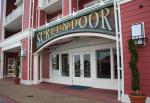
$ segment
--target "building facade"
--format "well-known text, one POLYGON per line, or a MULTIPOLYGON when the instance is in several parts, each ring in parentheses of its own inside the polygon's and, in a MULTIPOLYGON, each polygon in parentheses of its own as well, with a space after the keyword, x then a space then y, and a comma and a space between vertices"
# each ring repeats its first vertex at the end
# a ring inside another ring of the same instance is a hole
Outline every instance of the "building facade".
POLYGON ((138 65, 141 76, 141 92, 147 95, 147 103, 150 103, 150 88, 149 90, 150 82, 149 58, 150 54, 149 51, 150 49, 149 44, 150 22, 149 18, 150 2, 149 0, 1 0, 0 31, 0 50, 1 55, 0 78, 4 78, 15 77, 16 58, 20 58, 20 62, 19 69, 20 67, 19 75, 21 79, 21 83, 28 85, 37 84, 43 81, 61 84, 78 85, 87 86, 96 88, 116 90, 118 91, 118 100, 129 102, 128 94, 132 92, 130 87, 131 77, 129 66, 130 55, 128 49, 128 39, 133 38, 139 46, 138 45, 139 59, 138 65), (135 34, 140 32, 141 29, 141 35, 135 34))

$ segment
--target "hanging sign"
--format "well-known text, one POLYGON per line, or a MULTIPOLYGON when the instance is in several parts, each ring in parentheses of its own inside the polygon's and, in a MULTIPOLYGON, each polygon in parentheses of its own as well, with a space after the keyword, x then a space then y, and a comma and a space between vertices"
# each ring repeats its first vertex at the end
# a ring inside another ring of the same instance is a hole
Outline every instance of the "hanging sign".
POLYGON ((36 50, 42 46, 49 41, 61 36, 73 33, 80 32, 94 32, 101 33, 109 35, 114 35, 115 26, 114 25, 114 11, 113 6, 109 6, 111 7, 99 8, 98 9, 89 11, 83 14, 76 15, 66 19, 62 20, 61 20, 54 25, 52 25, 41 30, 37 30, 35 33, 36 46, 36 50))

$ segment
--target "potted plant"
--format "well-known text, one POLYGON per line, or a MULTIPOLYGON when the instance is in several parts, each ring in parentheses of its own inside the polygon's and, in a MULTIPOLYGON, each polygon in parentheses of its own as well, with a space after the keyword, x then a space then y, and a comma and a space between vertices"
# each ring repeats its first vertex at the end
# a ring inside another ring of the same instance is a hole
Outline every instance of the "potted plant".
POLYGON ((131 85, 131 89, 135 92, 129 95, 129 96, 131 103, 145 103, 146 98, 147 97, 139 92, 140 88, 140 76, 137 65, 139 57, 138 54, 136 47, 134 43, 134 40, 132 39, 131 38, 128 42, 128 48, 131 55, 131 59, 129 63, 129 64, 131 71, 132 80, 131 85))
POLYGON ((19 71, 19 67, 20 63, 19 56, 16 60, 16 68, 15 72, 16 76, 14 80, 15 84, 20 84, 19 71))

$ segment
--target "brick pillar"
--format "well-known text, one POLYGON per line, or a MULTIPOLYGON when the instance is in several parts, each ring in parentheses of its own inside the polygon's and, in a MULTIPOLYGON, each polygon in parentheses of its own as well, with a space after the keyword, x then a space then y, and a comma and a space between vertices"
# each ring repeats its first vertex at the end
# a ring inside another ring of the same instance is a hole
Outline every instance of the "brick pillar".
POLYGON ((29 77, 30 79, 29 74, 29 54, 28 45, 29 47, 28 41, 28 37, 21 40, 22 45, 22 49, 26 50, 26 57, 21 59, 21 64, 22 68, 21 66, 22 70, 22 72, 21 75, 22 73, 21 80, 23 81, 20 81, 24 84, 29 84, 29 77))
POLYGON ((30 2, 32 0, 23 0, 24 10, 23 14, 24 12, 23 17, 23 29, 31 28, 30 27, 31 23, 30 22, 30 17, 31 9, 30 5, 31 7, 30 2))

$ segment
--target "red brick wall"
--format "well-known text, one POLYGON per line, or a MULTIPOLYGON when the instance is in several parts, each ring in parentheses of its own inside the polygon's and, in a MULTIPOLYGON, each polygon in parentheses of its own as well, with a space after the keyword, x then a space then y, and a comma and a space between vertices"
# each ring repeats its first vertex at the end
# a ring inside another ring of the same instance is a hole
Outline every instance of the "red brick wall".
POLYGON ((26 38, 24 39, 21 40, 22 46, 22 48, 26 49, 26 56, 23 60, 22 58, 22 78, 23 80, 27 80, 27 77, 29 73, 28 72, 28 38, 26 38))
POLYGON ((23 0, 24 4, 24 8, 23 21, 23 29, 29 28, 30 26, 29 22, 30 20, 30 0, 23 0))
POLYGON ((69 14, 69 0, 63 0, 63 8, 62 6, 63 12, 63 16, 65 16, 69 14))
POLYGON ((136 23, 140 22, 144 22, 145 26, 145 34, 148 40, 147 41, 146 46, 144 46, 138 47, 139 59, 138 65, 140 73, 141 81, 141 92, 147 94, 145 95, 150 96, 150 62, 150 41, 149 43, 150 37, 150 0, 132 0, 134 1, 121 5, 121 16, 122 24, 123 42, 123 48, 124 60, 125 78, 125 93, 131 93, 130 84, 131 86, 131 78, 129 66, 130 55, 128 49, 127 44, 128 46, 128 41, 131 36, 131 29, 130 25, 136 23), (139 7, 144 6, 141 8, 139 7))

